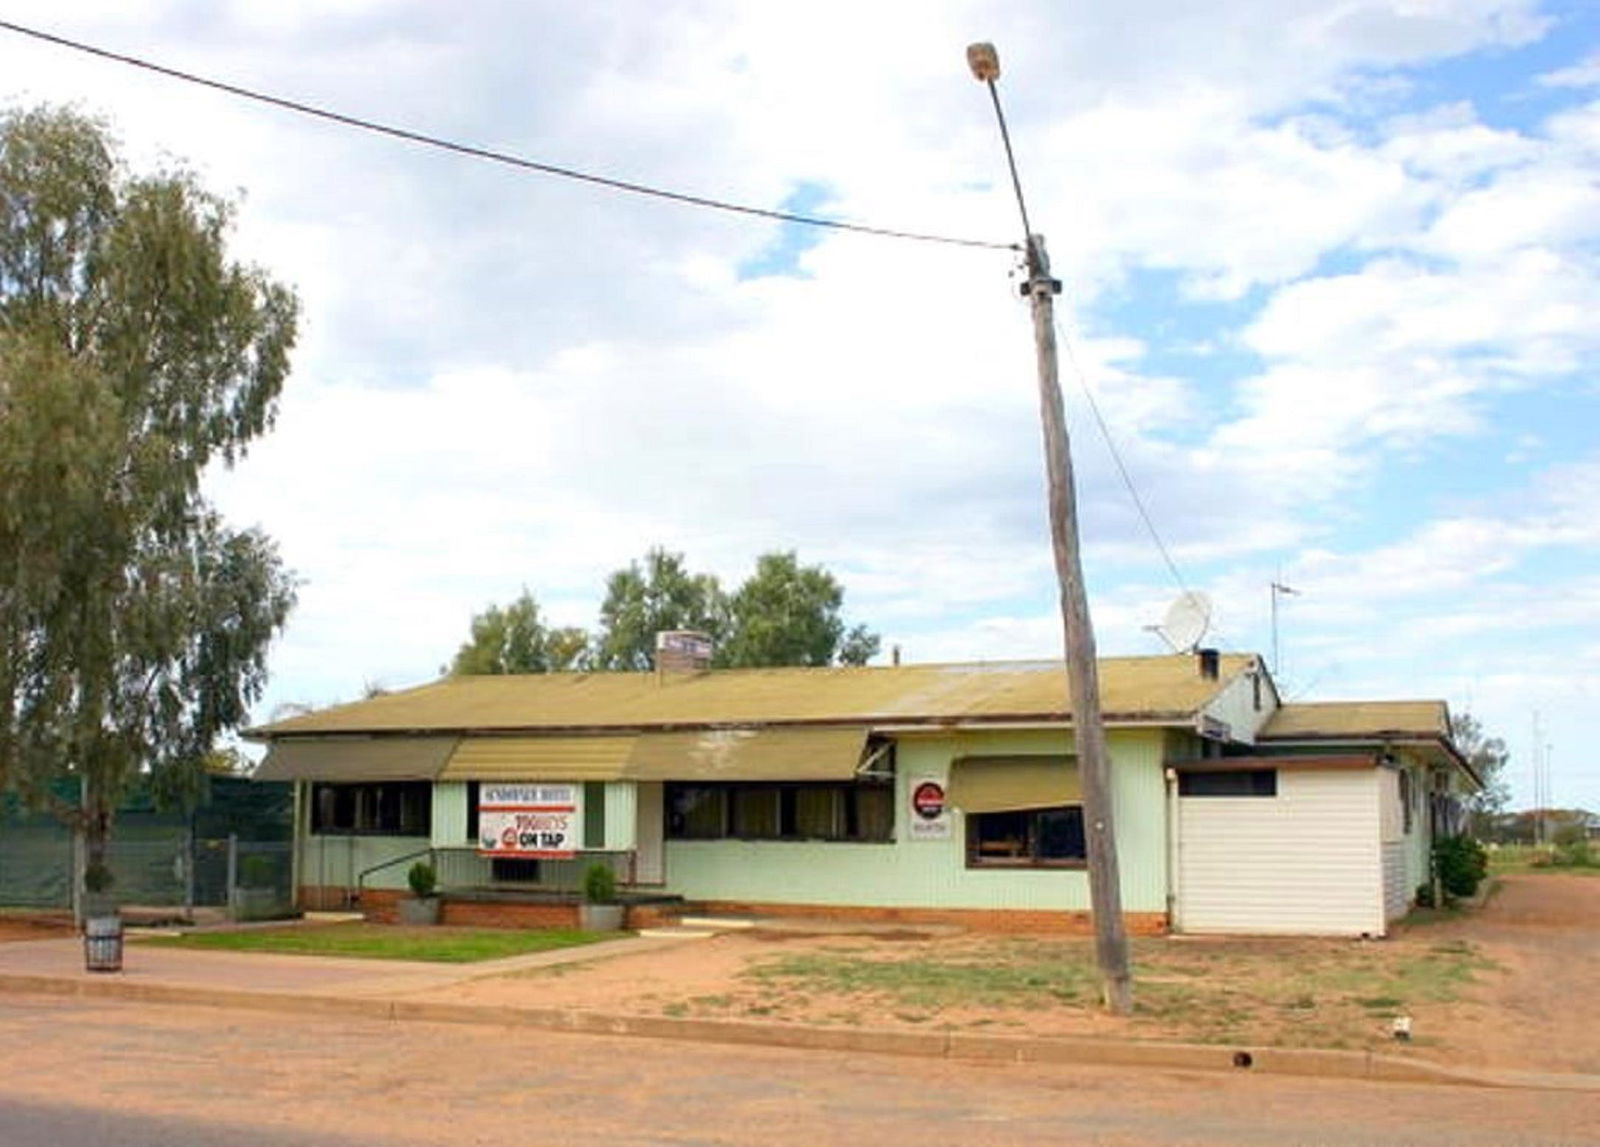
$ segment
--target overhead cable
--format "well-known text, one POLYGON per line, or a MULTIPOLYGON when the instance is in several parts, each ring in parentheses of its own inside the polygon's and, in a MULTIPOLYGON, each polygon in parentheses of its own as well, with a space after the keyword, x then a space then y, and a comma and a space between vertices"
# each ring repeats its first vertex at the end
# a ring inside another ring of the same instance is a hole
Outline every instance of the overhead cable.
POLYGON ((1018 244, 903 230, 760 207, 610 177, 451 140, 385 124, 241 86, 85 43, 1 19, 0 29, 284 110, 405 141, 538 173, 696 207, 780 221, 793 224, 895 239, 973 248, 1020 250, 1018 244))

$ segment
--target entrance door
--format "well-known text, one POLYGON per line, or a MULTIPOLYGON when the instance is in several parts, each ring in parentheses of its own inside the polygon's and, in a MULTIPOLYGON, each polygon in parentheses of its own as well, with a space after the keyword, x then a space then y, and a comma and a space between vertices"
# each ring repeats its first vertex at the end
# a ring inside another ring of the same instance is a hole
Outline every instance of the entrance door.
POLYGON ((644 885, 660 885, 665 883, 664 822, 664 786, 660 783, 639 783, 636 788, 635 882, 644 885))

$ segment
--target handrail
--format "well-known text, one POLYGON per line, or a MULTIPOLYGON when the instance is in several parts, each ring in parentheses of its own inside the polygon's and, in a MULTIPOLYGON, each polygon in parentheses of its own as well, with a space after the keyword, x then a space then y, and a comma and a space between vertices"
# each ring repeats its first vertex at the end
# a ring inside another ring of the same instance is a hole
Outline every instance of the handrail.
POLYGON ((387 868, 426 856, 430 858, 431 863, 435 850, 431 845, 420 850, 368 867, 357 874, 354 900, 359 903, 364 887, 365 880, 369 875, 387 868))

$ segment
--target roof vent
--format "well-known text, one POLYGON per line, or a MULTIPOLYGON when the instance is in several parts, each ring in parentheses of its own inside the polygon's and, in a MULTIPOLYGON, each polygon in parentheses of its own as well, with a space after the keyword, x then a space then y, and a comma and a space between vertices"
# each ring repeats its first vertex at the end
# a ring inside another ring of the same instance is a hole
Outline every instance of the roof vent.
POLYGON ((1198 666, 1200 675, 1203 679, 1212 680, 1218 680, 1220 672, 1220 655, 1218 650, 1213 648, 1203 648, 1197 650, 1198 666))
POLYGON ((655 646, 655 665, 658 675, 704 671, 711 667, 714 646, 711 638, 703 632, 683 630, 657 632, 655 646))

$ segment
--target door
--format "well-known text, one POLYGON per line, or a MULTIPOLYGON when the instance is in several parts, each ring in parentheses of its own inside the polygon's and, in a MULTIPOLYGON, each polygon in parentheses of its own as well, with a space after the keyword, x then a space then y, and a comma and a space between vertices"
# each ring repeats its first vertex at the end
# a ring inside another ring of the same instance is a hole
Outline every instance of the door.
POLYGON ((643 885, 660 885, 665 883, 664 818, 664 786, 660 783, 638 783, 636 790, 635 883, 643 885))

